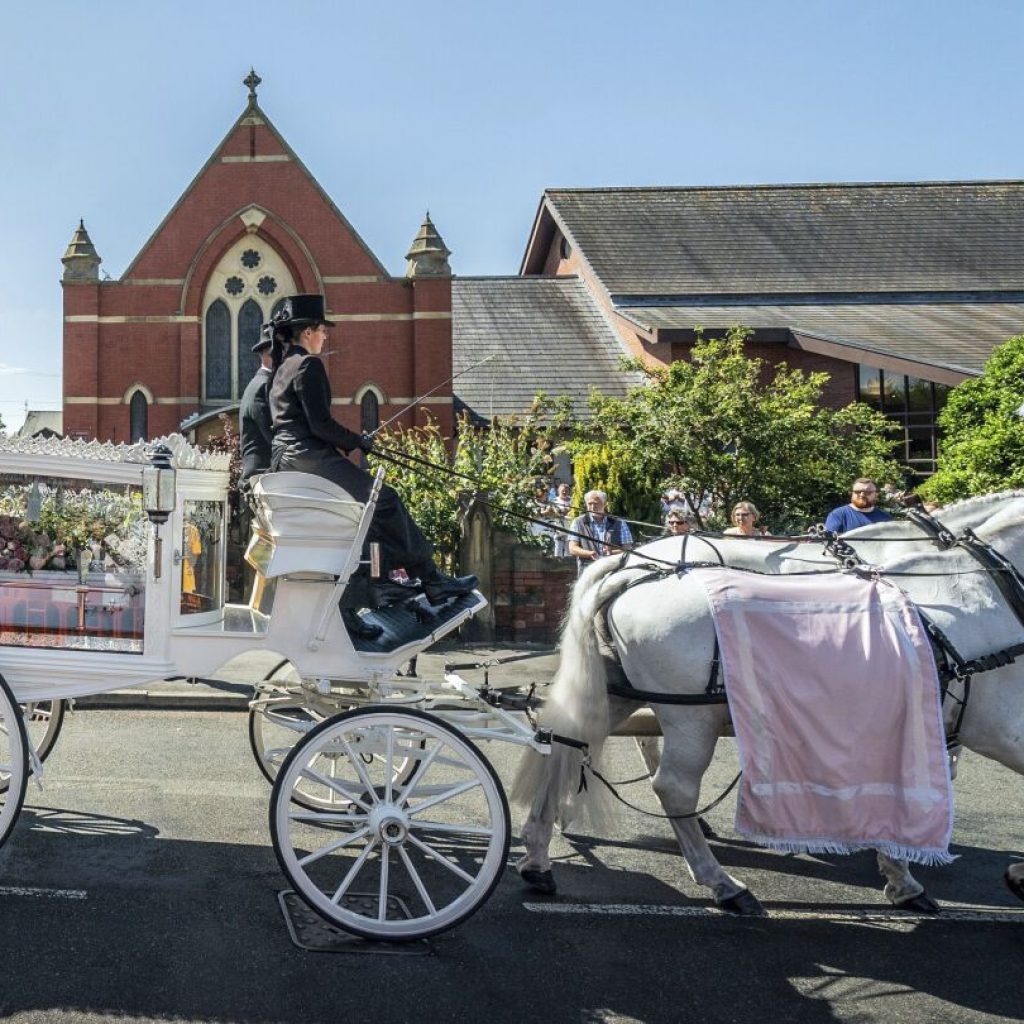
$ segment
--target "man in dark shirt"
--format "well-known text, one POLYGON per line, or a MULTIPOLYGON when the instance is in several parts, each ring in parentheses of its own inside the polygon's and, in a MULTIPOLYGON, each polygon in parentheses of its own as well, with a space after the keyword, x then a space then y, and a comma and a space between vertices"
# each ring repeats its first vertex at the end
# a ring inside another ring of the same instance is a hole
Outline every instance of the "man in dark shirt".
MULTIPOLYGON (((367 502, 374 479, 345 456, 353 450, 371 451, 372 437, 359 435, 335 421, 331 415, 331 392, 326 370, 319 356, 327 339, 329 324, 325 315, 323 299, 320 295, 300 295, 287 298, 273 327, 289 335, 288 345, 281 353, 276 338, 272 350, 276 363, 280 351, 280 361, 274 375, 269 394, 273 431, 271 468, 312 473, 335 482, 359 502, 367 502)), ((380 493, 367 540, 380 543, 384 572, 404 566, 410 577, 419 577, 428 600, 435 604, 471 592, 477 584, 476 576, 448 577, 440 572, 433 561, 433 548, 411 517, 396 492, 386 485, 380 493)))
POLYGON ((268 471, 270 467, 272 440, 272 425, 269 401, 269 386, 272 376, 272 359, 271 355, 272 335, 272 324, 264 324, 258 341, 251 350, 260 355, 261 365, 246 387, 241 399, 239 413, 241 468, 239 482, 242 489, 247 489, 253 477, 268 471))
POLYGON ((877 506, 880 495, 877 484, 872 478, 858 478, 853 484, 850 504, 837 507, 830 512, 825 522, 825 529, 837 533, 844 533, 862 526, 891 521, 891 515, 877 506))

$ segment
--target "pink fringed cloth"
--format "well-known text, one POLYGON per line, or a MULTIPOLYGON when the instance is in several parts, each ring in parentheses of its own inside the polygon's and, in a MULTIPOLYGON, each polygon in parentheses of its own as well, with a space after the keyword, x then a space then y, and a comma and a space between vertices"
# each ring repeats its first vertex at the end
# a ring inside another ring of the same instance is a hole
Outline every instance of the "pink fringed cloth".
POLYGON ((708 594, 721 651, 722 668, 743 771, 736 817, 737 832, 762 845, 786 852, 848 853, 875 847, 896 858, 928 864, 948 863, 953 820, 953 803, 946 752, 937 671, 926 633, 914 606, 896 586, 846 575, 769 576, 718 568, 692 570, 708 594))

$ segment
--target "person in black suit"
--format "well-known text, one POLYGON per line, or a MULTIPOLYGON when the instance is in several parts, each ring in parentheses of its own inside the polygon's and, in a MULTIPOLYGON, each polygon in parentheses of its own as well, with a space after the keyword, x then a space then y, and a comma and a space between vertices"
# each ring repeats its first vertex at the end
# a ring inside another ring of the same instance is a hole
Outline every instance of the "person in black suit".
MULTIPOLYGON (((273 431, 271 469, 314 473, 339 485, 357 501, 368 501, 373 481, 372 476, 345 456, 353 450, 372 451, 373 437, 355 433, 331 417, 331 390, 325 367, 319 356, 328 337, 330 323, 326 318, 323 298, 319 295, 288 296, 274 321, 274 340, 270 351, 276 368, 269 394, 273 431)), ((381 490, 367 540, 380 543, 384 572, 404 566, 410 577, 419 577, 426 596, 434 604, 471 592, 477 585, 476 576, 450 577, 440 572, 433 560, 433 548, 392 488, 385 486, 381 490)))
POLYGON ((261 365, 245 388, 240 402, 239 417, 241 468, 239 479, 240 488, 248 489, 253 478, 268 471, 270 467, 272 443, 272 421, 269 403, 269 386, 273 373, 271 350, 272 342, 272 324, 266 324, 262 327, 259 341, 252 347, 252 351, 260 355, 261 365))

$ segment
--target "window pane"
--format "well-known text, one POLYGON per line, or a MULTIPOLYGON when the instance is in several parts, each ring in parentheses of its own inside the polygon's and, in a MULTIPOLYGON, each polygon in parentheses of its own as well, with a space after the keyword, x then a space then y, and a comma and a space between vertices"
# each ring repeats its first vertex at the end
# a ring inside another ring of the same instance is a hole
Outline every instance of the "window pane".
POLYGON ((361 428, 363 432, 371 432, 377 429, 379 425, 379 403, 376 394, 369 390, 363 397, 361 401, 361 428))
POLYGON ((904 411, 906 406, 905 388, 906 378, 902 375, 892 374, 883 372, 882 377, 882 385, 884 410, 888 413, 904 411))
POLYGON ((0 645, 141 654, 143 646, 147 545, 150 527, 142 507, 141 490, 138 486, 55 477, 0 474, 0 524, 2 531, 0 558, 0 645))
POLYGON ((189 500, 184 503, 181 568, 182 572, 180 610, 182 615, 219 609, 222 605, 223 553, 222 543, 224 512, 224 503, 213 501, 189 500))
POLYGON ((133 395, 130 402, 130 438, 133 443, 140 440, 146 440, 148 433, 148 404, 144 394, 140 391, 136 391, 133 395))
POLYGON ((941 410, 945 405, 951 390, 950 386, 943 384, 936 383, 934 386, 935 404, 935 410, 941 410))
POLYGON ((251 351, 252 346, 258 342, 263 318, 262 310, 254 300, 250 299, 242 307, 239 313, 238 332, 238 353, 237 357, 238 373, 236 384, 236 396, 240 396, 260 365, 259 355, 251 351))
POLYGON ((210 399, 231 399, 231 354, 230 350, 231 324, 230 313, 226 304, 218 299, 208 309, 205 320, 205 398, 210 399))
POLYGON ((881 386, 879 369, 861 365, 859 369, 859 400, 875 408, 880 408, 880 396, 881 386))
POLYGON ((932 407, 932 387, 931 382, 908 376, 907 380, 908 386, 909 406, 912 411, 930 411, 932 407))
POLYGON ((934 457, 933 446, 934 430, 929 427, 911 427, 908 432, 908 459, 913 460, 923 459, 930 460, 934 457))

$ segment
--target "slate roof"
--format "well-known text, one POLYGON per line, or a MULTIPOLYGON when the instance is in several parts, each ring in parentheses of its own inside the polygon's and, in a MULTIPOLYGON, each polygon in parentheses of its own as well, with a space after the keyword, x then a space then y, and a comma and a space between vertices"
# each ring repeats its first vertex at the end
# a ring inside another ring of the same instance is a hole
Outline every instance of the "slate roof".
POLYGON ((641 382, 641 374, 622 372, 617 366, 626 349, 578 277, 457 277, 452 280, 453 373, 458 373, 492 353, 495 358, 458 378, 453 384, 455 399, 483 419, 525 413, 539 390, 549 395, 570 394, 576 414, 583 415, 591 388, 616 396, 624 395, 628 385, 641 382))
MULTIPOLYGON (((707 329, 743 326, 754 328, 783 328, 853 347, 974 374, 980 373, 993 348, 1012 336, 1024 333, 1024 303, 951 302, 947 303, 880 303, 677 305, 643 305, 619 307, 620 314, 648 329, 689 329, 699 325, 707 329)), ((869 364, 869 359, 851 355, 851 359, 869 364)))
POLYGON ((1024 279, 1024 181, 983 182, 578 189, 548 189, 544 196, 602 283, 612 295, 650 295, 673 296, 800 293, 957 292, 1023 289, 1024 279))

